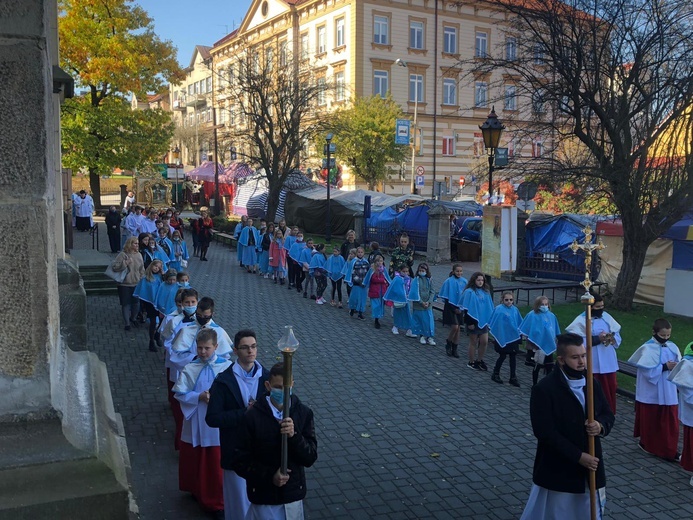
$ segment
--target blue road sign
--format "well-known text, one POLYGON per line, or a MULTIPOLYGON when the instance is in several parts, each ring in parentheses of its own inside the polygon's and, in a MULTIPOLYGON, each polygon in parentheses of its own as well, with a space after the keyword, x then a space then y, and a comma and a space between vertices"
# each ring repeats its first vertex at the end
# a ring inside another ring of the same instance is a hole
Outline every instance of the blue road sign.
POLYGON ((402 145, 409 145, 410 141, 411 121, 407 119, 397 119, 396 123, 395 144, 402 145))
POLYGON ((425 185, 425 179, 424 175, 417 175, 416 178, 416 186, 419 187, 424 187, 425 185))

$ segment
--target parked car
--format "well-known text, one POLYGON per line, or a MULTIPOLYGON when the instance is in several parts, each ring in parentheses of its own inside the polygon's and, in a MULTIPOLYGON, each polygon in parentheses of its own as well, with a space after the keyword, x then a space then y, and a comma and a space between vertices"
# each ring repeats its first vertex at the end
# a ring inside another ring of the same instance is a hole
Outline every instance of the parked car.
POLYGON ((482 217, 458 217, 456 224, 458 228, 457 235, 456 235, 458 239, 464 240, 477 243, 481 243, 482 229, 482 217))

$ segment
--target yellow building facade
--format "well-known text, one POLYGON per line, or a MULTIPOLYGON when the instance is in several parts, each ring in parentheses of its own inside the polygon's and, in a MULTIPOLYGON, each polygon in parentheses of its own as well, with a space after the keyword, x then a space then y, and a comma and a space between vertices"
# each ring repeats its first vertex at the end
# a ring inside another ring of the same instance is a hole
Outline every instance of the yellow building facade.
MULTIPOLYGON (((391 95, 411 120, 417 118, 417 152, 413 160, 419 172, 423 171, 424 185, 418 192, 427 197, 435 195, 474 195, 476 187, 486 181, 487 162, 479 125, 485 120, 494 104, 499 118, 521 124, 520 104, 513 79, 498 70, 487 76, 473 77, 469 72, 476 61, 500 52, 510 57, 517 52, 517 36, 507 33, 504 14, 475 1, 459 6, 444 2, 436 2, 429 0, 255 0, 238 29, 215 44, 210 51, 213 62, 217 121, 233 124, 228 115, 233 113, 233 101, 224 90, 224 81, 234 81, 227 73, 234 59, 250 48, 261 49, 281 66, 285 54, 297 55, 319 81, 322 77, 332 87, 321 106, 327 111, 346 105, 353 96, 391 95), (446 181, 447 188, 434 185, 434 177, 437 182, 446 181), (461 176, 465 182, 464 190, 458 192, 461 176)), ((534 142, 518 142, 508 129, 500 145, 508 147, 509 157, 542 153, 541 137, 534 142)), ((383 186, 385 193, 409 194, 412 168, 410 156, 405 164, 392 166, 403 173, 403 179, 396 175, 383 186)), ((346 187, 365 187, 364 183, 350 177, 348 172, 343 176, 346 187)), ((220 160, 229 159, 220 153, 220 160)))

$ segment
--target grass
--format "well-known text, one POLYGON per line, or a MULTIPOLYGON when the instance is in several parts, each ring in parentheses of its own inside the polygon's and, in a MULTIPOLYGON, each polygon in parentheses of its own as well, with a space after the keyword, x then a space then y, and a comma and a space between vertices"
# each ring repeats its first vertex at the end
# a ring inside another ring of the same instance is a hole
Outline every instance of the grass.
MULTIPOLYGON (((627 360, 638 347, 652 337, 651 327, 655 319, 663 317, 669 320, 672 325, 672 335, 671 340, 676 343, 682 352, 686 345, 693 340, 693 319, 675 316, 664 313, 660 307, 637 304, 630 313, 606 308, 607 310, 622 327, 621 331, 622 343, 620 347, 616 352, 619 360, 627 360)), ((584 306, 578 302, 553 306, 552 311, 557 317, 562 330, 566 328, 578 314, 584 311, 584 306)), ((617 377, 619 387, 633 391, 635 388, 635 378, 619 373, 617 377)), ((525 306, 519 308, 523 316, 532 308, 525 306)))

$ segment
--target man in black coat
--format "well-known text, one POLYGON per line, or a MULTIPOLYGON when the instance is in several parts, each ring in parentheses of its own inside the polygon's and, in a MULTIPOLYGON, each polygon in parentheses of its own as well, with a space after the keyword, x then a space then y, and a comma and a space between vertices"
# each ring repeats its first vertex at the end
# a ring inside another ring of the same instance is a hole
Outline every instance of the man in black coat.
POLYGON ((108 213, 105 218, 105 223, 106 225, 110 248, 112 253, 116 253, 120 250, 121 236, 121 231, 120 227, 122 218, 115 206, 111 206, 108 213))
POLYGON ((596 471, 596 489, 604 488, 606 483, 600 438, 608 435, 614 424, 614 416, 598 382, 594 380, 594 397, 595 419, 592 423, 586 419, 585 396, 586 351, 581 336, 574 334, 558 335, 557 356, 559 370, 554 370, 532 389, 530 412, 533 431, 538 441, 533 474, 533 486, 522 519, 542 519, 559 518, 565 520, 590 518, 590 503, 588 485, 589 471, 596 471), (595 437, 595 457, 590 456, 588 452, 588 436, 595 437))
POLYGON ((246 480, 248 497, 251 503, 248 515, 248 520, 258 520, 266 518, 278 518, 303 519, 303 499, 306 494, 305 468, 313 465, 317 458, 317 444, 312 410, 303 404, 296 396, 292 394, 289 417, 283 418, 283 363, 273 365, 265 386, 269 394, 258 400, 246 413, 241 441, 234 457, 234 470, 246 480), (288 474, 281 473, 281 444, 282 434, 288 434, 288 474))
POLYGON ((238 359, 235 363, 217 376, 210 389, 210 398, 205 419, 208 426, 220 429, 221 463, 224 482, 224 520, 244 520, 250 505, 247 497, 245 481, 233 471, 233 457, 238 444, 245 414, 265 392, 265 383, 268 378, 268 373, 262 365, 256 361, 257 349, 256 333, 252 330, 244 329, 235 334, 233 349, 238 359))

